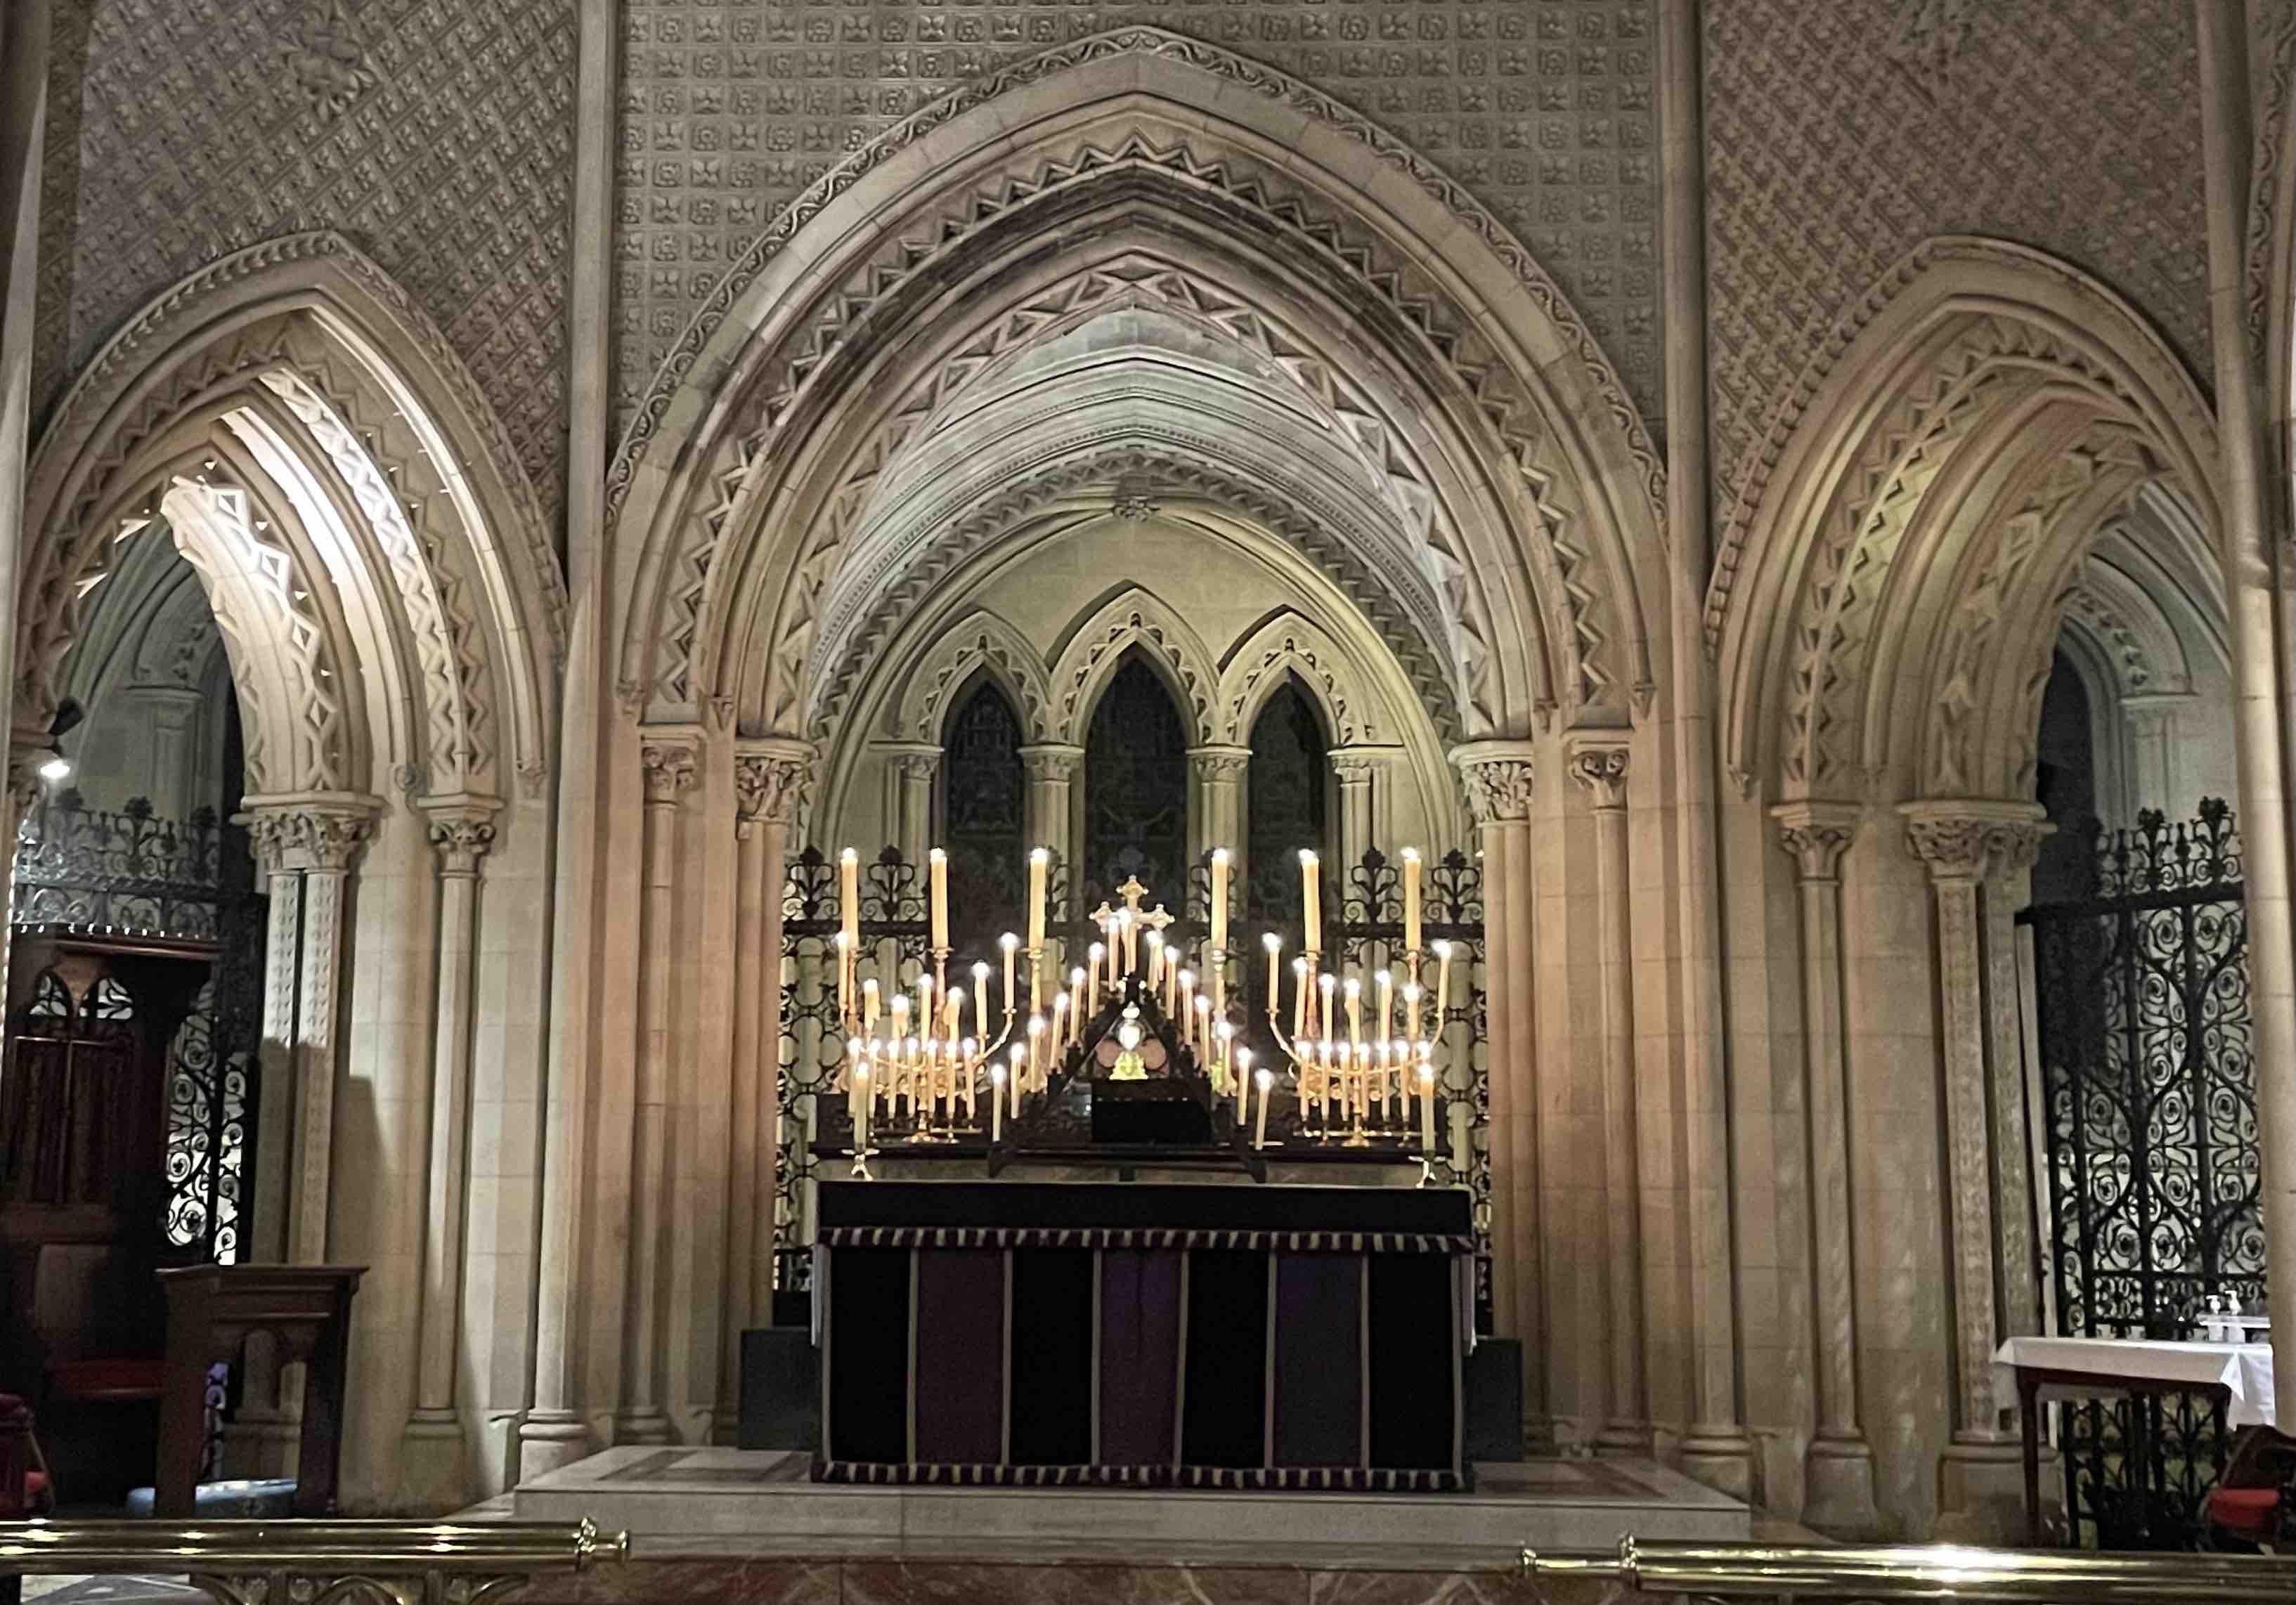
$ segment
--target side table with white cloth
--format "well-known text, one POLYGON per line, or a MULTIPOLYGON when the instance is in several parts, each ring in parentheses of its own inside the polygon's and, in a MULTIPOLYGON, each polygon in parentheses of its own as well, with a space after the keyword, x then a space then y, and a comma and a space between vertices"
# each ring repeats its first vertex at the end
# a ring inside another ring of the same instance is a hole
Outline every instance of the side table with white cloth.
MULTIPOLYGON (((2272 1353, 2269 1344, 2026 1336, 2011 1338, 2001 1345, 1993 1360, 1997 1398, 2013 1384, 2020 1403, 2028 1543, 2039 1544, 2039 1404, 2045 1392, 2054 1397, 2155 1396, 2181 1393, 2203 1393, 2225 1409, 2227 1424, 2236 1427, 2274 1420, 2272 1353)), ((2144 1470, 2151 1462, 2146 1411, 2132 1407, 2126 1457, 2137 1470, 2140 1500, 2150 1500, 2144 1470)))

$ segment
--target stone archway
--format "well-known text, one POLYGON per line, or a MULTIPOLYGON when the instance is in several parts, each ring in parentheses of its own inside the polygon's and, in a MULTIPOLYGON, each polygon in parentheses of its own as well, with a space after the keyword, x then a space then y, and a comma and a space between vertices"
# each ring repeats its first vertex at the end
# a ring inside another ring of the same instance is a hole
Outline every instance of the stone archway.
MULTIPOLYGON (((372 1265, 355 1351, 363 1382, 348 1429, 343 1497, 359 1508, 449 1508, 465 1496, 473 1452, 456 1381, 465 1355, 524 1347, 530 1316, 463 1303, 465 1228, 496 1230, 469 1218, 472 1107, 539 1084, 539 1049, 479 1032, 473 1005, 481 983, 539 994, 548 954, 538 930, 552 843, 548 798, 567 600, 541 504, 490 408, 443 335, 404 291, 338 235, 287 236, 224 258, 160 296, 102 349, 60 402, 30 460, 13 683, 18 735, 47 729, 90 597, 122 533, 157 522, 195 572, 228 657, 246 740, 245 817, 268 897, 254 1257, 372 1265), (504 888, 480 898, 482 859, 504 888)), ((266 1466, 294 1436, 260 1376, 250 1376, 238 1453, 266 1466)))

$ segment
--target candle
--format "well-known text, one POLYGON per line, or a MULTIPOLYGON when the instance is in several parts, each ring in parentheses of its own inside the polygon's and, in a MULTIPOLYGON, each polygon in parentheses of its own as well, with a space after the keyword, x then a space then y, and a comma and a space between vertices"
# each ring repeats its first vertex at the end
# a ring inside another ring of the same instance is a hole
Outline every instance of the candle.
POLYGON ((858 1094, 851 1100, 854 1128, 854 1151, 858 1155, 868 1151, 868 1132, 871 1110, 870 1095, 870 1077, 867 1064, 864 1062, 855 1065, 854 1080, 858 1088, 858 1094))
POLYGON ((1100 943, 1094 943, 1088 948, 1087 1003, 1096 1011, 1099 1003, 1102 983, 1101 973, 1103 955, 1109 954, 1109 949, 1100 943))
POLYGON ((1226 946, 1228 907, 1228 882, 1230 855, 1226 848, 1219 848, 1211 852, 1210 943, 1216 953, 1224 952, 1226 946))
POLYGON ((1070 995, 1064 991, 1055 994, 1053 1013, 1051 1017, 1051 1036, 1054 1051, 1056 1054, 1065 1048, 1073 1035, 1070 1019, 1072 1006, 1070 995))
POLYGON ((1038 846, 1030 851, 1029 862, 1028 946, 1032 954, 1041 950, 1045 944, 1046 909, 1046 882, 1049 861, 1049 848, 1038 846))
POLYGON ((1422 924, 1422 859, 1417 848, 1406 847, 1402 851, 1404 887, 1405 946, 1407 952, 1416 953, 1421 946, 1422 924))
POLYGON ((993 1039, 988 1019, 988 993, 986 986, 990 967, 984 962, 976 962, 972 967, 972 973, 974 983, 973 992, 977 1026, 981 1041, 986 1042, 993 1039))
POLYGON ((928 856, 931 930, 931 946, 936 952, 944 952, 948 948, 947 928, 947 854, 942 848, 935 848, 930 850, 928 856))
POLYGON ((1194 1021, 1193 1045, 1200 1057, 1209 1052, 1212 1044, 1210 1020, 1210 1001, 1208 997, 1200 994, 1194 999, 1194 1021))
POLYGON ((1361 987, 1357 978, 1350 976, 1345 980, 1344 988, 1351 1045, 1359 1050, 1362 1044, 1361 1011, 1361 987))
POLYGON ((1275 1018, 1279 1003, 1279 958, 1282 943, 1280 935, 1275 932, 1267 932, 1262 937, 1267 964, 1267 1007, 1271 1019, 1275 1018))
POLYGON ((1181 971, 1178 976, 1177 1023, 1181 1038, 1184 1044, 1190 1041, 1193 1016, 1193 978, 1192 972, 1181 971))
POLYGON ((1423 1056, 1418 1070, 1422 1110, 1422 1142, 1426 1156, 1431 1159, 1435 1151, 1434 1118, 1435 1108, 1434 1073, 1431 1062, 1423 1056))
POLYGON ((979 1062, 979 1043, 973 1038, 965 1038, 961 1043, 953 1044, 957 1053, 956 1062, 960 1069, 959 1083, 967 1124, 972 1124, 975 1118, 976 1101, 976 1072, 979 1062))
POLYGON ((1309 953, 1320 953, 1320 913, 1319 864, 1316 853, 1309 849, 1300 849, 1300 856, 1302 881, 1304 937, 1303 947, 1309 953))
POLYGON ((1019 1116, 1024 1080, 1023 1061, 1026 1050, 1022 1044, 1016 1042, 1010 1047, 1011 1071, 1010 1077, 1012 1112, 1016 1120, 1019 1116))
POLYGON ((1337 978, 1330 972, 1317 976, 1317 1003, 1313 1027, 1318 1035, 1328 1039, 1335 1026, 1336 1017, 1333 1007, 1337 987, 1337 978))
POLYGON ((1071 1042, 1080 1043, 1083 1026, 1086 972, 1082 966, 1071 969, 1070 979, 1070 1013, 1071 1042))
POLYGON ((1292 1036, 1296 1039, 1305 1036, 1307 1006, 1312 988, 1309 982, 1308 960, 1301 956, 1294 959, 1295 997, 1292 1036))
POLYGON ((1043 1087, 1042 1061, 1045 1041, 1046 1020, 1042 1015, 1031 1014, 1028 1023, 1028 1075, 1032 1091, 1043 1087))
POLYGON ((835 937, 837 982, 838 1016, 840 1021, 849 1020, 851 1013, 851 987, 853 972, 850 939, 847 931, 840 929, 835 937))
POLYGON ((920 1105, 920 1074, 922 1065, 922 1045, 918 1038, 913 1036, 906 1039, 903 1057, 905 1070, 903 1078, 909 1115, 913 1119, 918 1115, 920 1105))
POLYGON ((1375 979, 1379 990, 1379 1038, 1383 1041, 1392 1037, 1393 978, 1390 971, 1382 970, 1376 972, 1375 979))
POLYGON ((1157 987, 1168 970, 1161 932, 1152 929, 1147 933, 1147 943, 1149 954, 1147 975, 1147 984, 1152 989, 1157 987))
POLYGON ((1240 1046, 1235 1049, 1234 1058, 1234 1077, 1235 1104, 1235 1121, 1240 1130, 1246 1118, 1249 1102, 1250 1050, 1240 1046))
POLYGON ((858 861, 857 850, 849 847, 841 850, 840 856, 840 904, 841 928, 851 945, 857 948, 859 935, 860 905, 857 886, 858 861))
POLYGON ((1008 1017, 1014 1012, 1014 958, 1019 938, 1013 933, 1007 931, 1000 938, 1003 958, 1003 1008, 1008 1017))
POLYGON ((1421 988, 1415 981, 1406 982, 1403 989, 1405 1030, 1406 1040, 1416 1043, 1420 1038, 1421 1029, 1419 1005, 1422 995, 1421 988))
POLYGON ((953 1037, 960 1033, 962 1022, 962 1008, 964 994, 961 987, 952 987, 946 993, 943 1014, 944 1029, 953 1037))
POLYGON ((865 979, 861 985, 865 1028, 873 1032, 881 1010, 881 999, 878 981, 873 977, 865 979))
POLYGON ((1007 1078, 1004 1065, 995 1063, 989 1071, 992 1086, 992 1143, 1001 1143, 1004 1116, 1004 1090, 1007 1078))
POLYGON ((1161 1005, 1168 1016, 1174 1011, 1176 995, 1183 977, 1177 962, 1178 956, 1177 948, 1172 954, 1172 962, 1166 966, 1160 993, 1161 1005))
POLYGON ((1440 1035, 1443 1030, 1447 1003, 1447 979, 1453 946, 1448 941, 1439 941, 1432 946, 1438 959, 1438 977, 1434 1013, 1429 1034, 1430 1037, 1440 1035))
POLYGON ((1256 1149, 1264 1149, 1266 1145, 1266 1130, 1270 1091, 1274 1077, 1268 1070, 1262 1069, 1257 1073, 1256 1080, 1259 1094, 1258 1107, 1254 1144, 1256 1149))

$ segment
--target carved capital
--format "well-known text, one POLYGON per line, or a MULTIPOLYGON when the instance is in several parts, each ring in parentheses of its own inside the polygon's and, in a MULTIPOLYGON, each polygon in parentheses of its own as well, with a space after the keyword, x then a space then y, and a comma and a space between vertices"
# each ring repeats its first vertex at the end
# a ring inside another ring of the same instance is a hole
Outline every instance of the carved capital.
POLYGON ((2041 840, 2051 830, 2038 804, 1980 798, 1972 799, 1928 799, 1899 805, 1899 813, 1906 818, 1910 848, 1928 865, 1933 882, 1981 881, 1992 874, 2029 864, 2041 840))
POLYGON ((1342 784, 1367 784, 1390 766, 1396 757, 1396 749, 1379 746, 1357 746, 1334 749, 1329 755, 1332 770, 1342 784))
POLYGON ((1776 806, 1769 811, 1779 828, 1781 847, 1795 859, 1800 878, 1804 882, 1827 882, 1836 880, 1841 857, 1853 841, 1863 818, 1864 807, 1852 802, 1800 801, 1776 806))
POLYGON ((1566 769, 1570 778, 1591 793, 1593 805, 1598 811, 1624 807, 1626 779, 1630 763, 1628 736, 1622 732, 1616 733, 1576 734, 1565 738, 1566 769))
POLYGON ((1208 745, 1190 748, 1188 755, 1193 776, 1201 781, 1237 781, 1247 774, 1251 755, 1249 747, 1225 745, 1208 745))
POLYGON ((642 749, 644 799, 648 805, 674 805, 694 784, 698 774, 698 757, 693 747, 682 743, 648 742, 642 749))
POLYGON ((249 831, 258 863, 266 872, 293 871, 340 873, 347 870, 355 853, 370 837, 378 804, 372 798, 308 797, 293 799, 249 799, 249 807, 236 818, 249 831))
POLYGON ((1033 782, 1067 782, 1072 780, 1083 757, 1083 748, 1070 743, 1039 743, 1023 746, 1019 749, 1028 779, 1033 782))
POLYGON ((1471 812, 1478 825, 1527 820, 1534 790, 1533 748, 1528 741, 1488 741, 1470 743, 1456 749, 1451 756, 1462 773, 1471 812))
POLYGON ((738 753, 734 762, 734 789, 737 822, 743 826, 763 820, 787 825, 793 823, 811 782, 812 760, 809 749, 805 753, 750 751, 738 753))
POLYGON ((433 816, 428 828, 429 839, 438 855, 441 877, 469 877, 476 875, 479 860, 491 848, 496 830, 489 816, 480 814, 459 814, 444 817, 433 816))
POLYGON ((945 751, 939 744, 920 744, 882 747, 892 771, 905 782, 929 784, 937 776, 945 751))

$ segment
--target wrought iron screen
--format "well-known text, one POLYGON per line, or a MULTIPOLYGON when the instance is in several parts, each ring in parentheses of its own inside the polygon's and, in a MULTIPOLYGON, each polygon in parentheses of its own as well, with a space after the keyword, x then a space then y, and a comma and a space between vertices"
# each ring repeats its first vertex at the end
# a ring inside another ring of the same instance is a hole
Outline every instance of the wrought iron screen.
POLYGON ((170 937, 212 939, 218 936, 223 828, 214 809, 202 807, 184 821, 158 817, 147 798, 135 798, 118 813, 85 808, 77 791, 69 790, 27 813, 19 832, 14 864, 13 924, 105 928, 170 937))
MULTIPOLYGON (((2137 828, 2095 838, 2087 895, 2020 913, 2034 938, 2038 1027, 2048 1151, 2050 1269, 2058 1331, 2072 1336, 2186 1338, 2210 1294, 2261 1298, 2265 1265, 2245 924, 2239 841, 2229 808, 2210 798, 2194 820, 2171 826, 2157 812, 2140 815, 2137 828)), ((2067 1405, 2064 1437, 2067 1508, 2082 1531, 2113 1547, 2139 1541, 2145 1527, 2186 1529, 2225 1459, 2225 1421, 2203 1396, 2187 1395, 2148 1402, 2067 1405), (2152 1452, 2141 1468, 2128 1464, 2131 1408, 2145 1409, 2152 1452)))

